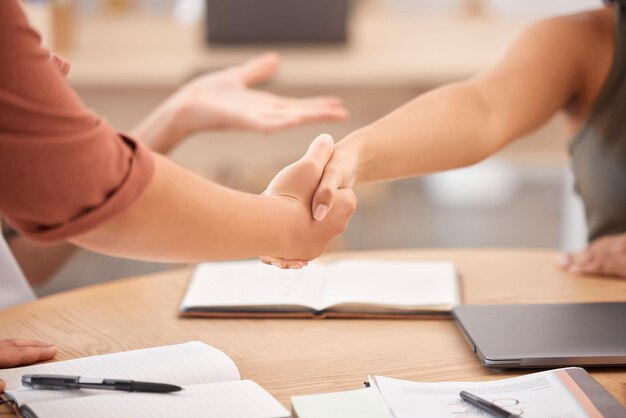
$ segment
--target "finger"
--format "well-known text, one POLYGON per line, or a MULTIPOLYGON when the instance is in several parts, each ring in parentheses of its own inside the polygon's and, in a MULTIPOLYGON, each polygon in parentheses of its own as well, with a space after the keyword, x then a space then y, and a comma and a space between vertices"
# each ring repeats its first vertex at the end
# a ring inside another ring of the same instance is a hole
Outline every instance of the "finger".
POLYGON ((626 277, 626 257, 622 255, 606 252, 608 253, 597 254, 592 260, 572 266, 573 272, 581 274, 590 274, 621 277, 626 277))
POLYGON ((4 392, 4 391, 6 387, 6 382, 1 379, 0 380, 0 393, 4 392))
POLYGON ((560 268, 563 269, 567 268, 572 262, 572 255, 568 253, 564 253, 557 256, 554 261, 555 265, 560 268))
POLYGON ((332 96, 321 96, 301 98, 294 98, 277 96, 276 105, 280 108, 309 108, 332 107, 343 107, 343 103, 340 98, 332 96))
POLYGON ((342 107, 334 107, 324 106, 322 107, 294 108, 288 108, 277 110, 275 114, 278 117, 288 118, 296 121, 299 123, 316 121, 333 120, 343 120, 347 119, 349 115, 347 110, 342 107))
POLYGON ((66 60, 62 57, 59 55, 55 53, 51 53, 51 57, 52 61, 56 64, 63 76, 67 76, 71 68, 71 66, 70 62, 66 60))
POLYGON ((295 118, 283 115, 271 114, 267 114, 252 118, 251 118, 244 122, 246 128, 250 130, 263 132, 264 133, 271 133, 280 130, 297 126, 300 122, 295 118))
POLYGON ((340 174, 332 165, 327 165, 325 168, 321 179, 312 201, 312 209, 313 218, 318 221, 322 221, 333 206, 337 191, 342 181, 340 174))
POLYGON ((566 268, 566 271, 573 274, 598 274, 601 270, 601 263, 599 259, 595 259, 584 262, 576 263, 572 264, 566 268))
POLYGON ((596 260, 596 254, 589 248, 574 254, 570 254, 570 262, 564 269, 570 273, 577 274, 582 274, 585 269, 590 269, 594 264, 596 260))
POLYGON ((250 86, 267 80, 275 75, 278 70, 280 61, 279 55, 277 53, 271 52, 253 58, 239 66, 237 70, 239 71, 245 85, 250 86))
POLYGON ((590 249, 592 248, 588 248, 586 249, 581 251, 577 253, 573 254, 570 255, 570 264, 577 264, 579 265, 584 264, 593 260, 595 256, 596 252, 590 249))
POLYGON ((57 353, 57 349, 54 347, 10 347, 8 348, 3 348, 0 352, 0 367, 12 367, 52 359, 57 353))
POLYGON ((297 126, 306 123, 321 121, 339 121, 346 120, 349 116, 346 110, 341 108, 327 108, 314 110, 310 109, 290 110, 285 109, 275 112, 268 113, 249 120, 247 124, 248 129, 269 133, 297 126))
POLYGON ((266 264, 275 266, 281 268, 285 269, 294 268, 301 268, 308 265, 308 260, 298 260, 300 259, 288 260, 283 258, 266 256, 260 257, 261 261, 266 264))
POLYGON ((307 160, 313 163, 319 171, 320 175, 321 175, 325 167, 332 155, 334 148, 334 141, 331 135, 324 133, 315 138, 309 146, 305 154, 301 160, 307 160))
POLYGON ((23 339, 5 339, 0 341, 0 348, 7 347, 51 347, 55 346, 52 343, 35 340, 23 339))
POLYGON ((303 261, 299 260, 289 260, 281 259, 281 260, 274 262, 270 263, 274 266, 283 269, 299 269, 303 268, 306 264, 303 261))

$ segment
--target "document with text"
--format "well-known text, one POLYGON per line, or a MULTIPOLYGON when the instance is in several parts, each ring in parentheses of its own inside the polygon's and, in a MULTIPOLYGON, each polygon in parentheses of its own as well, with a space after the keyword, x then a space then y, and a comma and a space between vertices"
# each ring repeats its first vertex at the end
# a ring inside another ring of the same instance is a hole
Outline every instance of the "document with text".
POLYGON ((459 392, 465 390, 501 407, 515 416, 539 418, 617 418, 626 416, 626 410, 600 385, 582 368, 566 368, 535 373, 518 377, 480 382, 441 382, 435 383, 415 382, 379 376, 370 379, 370 385, 377 387, 395 418, 409 418, 422 417, 437 418, 441 417, 460 418, 489 417, 490 415, 460 399, 459 392))

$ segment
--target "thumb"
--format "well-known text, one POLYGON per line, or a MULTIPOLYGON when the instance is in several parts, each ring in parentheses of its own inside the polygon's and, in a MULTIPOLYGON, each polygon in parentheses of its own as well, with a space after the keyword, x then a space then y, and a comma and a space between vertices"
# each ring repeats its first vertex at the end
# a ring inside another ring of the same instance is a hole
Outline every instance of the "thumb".
POLYGON ((246 86, 250 86, 267 80, 275 75, 278 70, 280 59, 278 54, 273 52, 263 54, 249 60, 238 67, 240 73, 246 86))
POLYGON ((324 133, 315 138, 309 146, 301 161, 308 161, 314 164, 319 171, 320 176, 333 153, 334 147, 334 141, 331 135, 324 133))

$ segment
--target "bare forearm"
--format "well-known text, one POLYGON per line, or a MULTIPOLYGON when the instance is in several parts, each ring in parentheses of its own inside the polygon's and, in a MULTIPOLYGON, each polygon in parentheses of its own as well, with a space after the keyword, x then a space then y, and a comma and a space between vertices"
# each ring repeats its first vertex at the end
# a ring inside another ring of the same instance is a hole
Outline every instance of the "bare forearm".
POLYGON ((35 286, 42 285, 50 279, 76 251, 76 247, 66 242, 58 244, 44 244, 38 243, 28 240, 21 235, 12 239, 9 243, 11 250, 13 254, 31 285, 35 286))
POLYGON ((349 135, 337 145, 336 154, 348 152, 356 156, 356 164, 355 181, 360 182, 391 179, 425 174, 437 171, 474 164, 495 152, 505 144, 490 120, 489 112, 479 92, 466 82, 443 87, 422 95, 379 120, 349 135))
POLYGON ((179 120, 182 111, 178 102, 170 98, 162 103, 148 115, 130 132, 131 136, 140 140, 155 152, 165 155, 174 149, 183 139, 186 134, 180 126, 179 120))
POLYGON ((554 18, 532 26, 515 42, 501 62, 492 69, 467 81, 448 85, 422 95, 376 122, 355 132, 339 143, 336 149, 336 156, 345 149, 357 154, 355 181, 381 180, 424 174, 469 165, 488 157, 513 140, 538 128, 557 112, 575 99, 581 90, 582 70, 587 60, 579 45, 589 38, 576 18, 554 18))
POLYGON ((100 252, 132 258, 164 261, 187 262, 221 259, 244 258, 267 254, 278 254, 285 250, 290 219, 283 207, 275 203, 275 198, 247 194, 227 189, 206 180, 172 163, 163 157, 155 156, 156 169, 154 178, 148 188, 128 211, 95 229, 71 240, 76 244, 100 252))

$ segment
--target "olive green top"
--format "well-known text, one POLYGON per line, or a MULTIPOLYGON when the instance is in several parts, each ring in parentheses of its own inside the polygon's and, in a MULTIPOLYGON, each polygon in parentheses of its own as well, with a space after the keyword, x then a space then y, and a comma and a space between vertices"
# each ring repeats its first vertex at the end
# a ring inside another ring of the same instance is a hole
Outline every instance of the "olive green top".
POLYGON ((606 82, 597 100, 590 116, 578 135, 570 142, 570 149, 577 190, 584 202, 589 234, 588 239, 592 240, 601 236, 626 232, 626 6, 616 6, 616 47, 613 65, 606 82))

